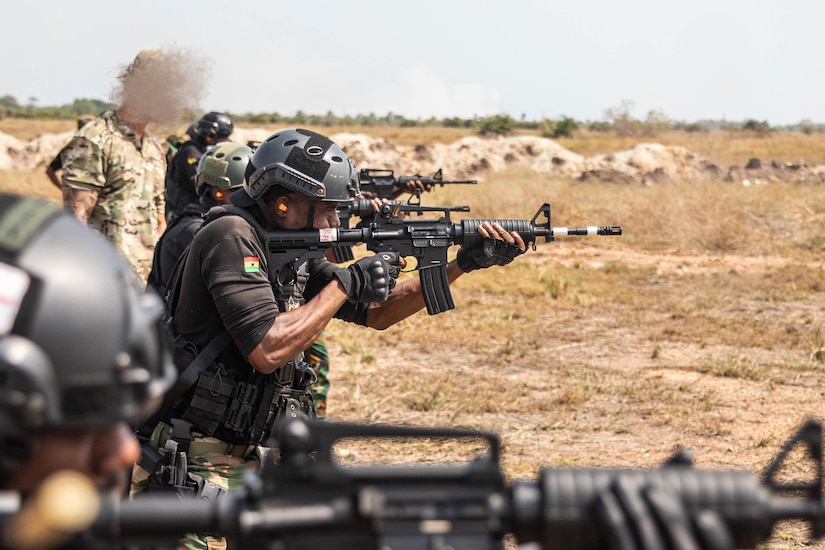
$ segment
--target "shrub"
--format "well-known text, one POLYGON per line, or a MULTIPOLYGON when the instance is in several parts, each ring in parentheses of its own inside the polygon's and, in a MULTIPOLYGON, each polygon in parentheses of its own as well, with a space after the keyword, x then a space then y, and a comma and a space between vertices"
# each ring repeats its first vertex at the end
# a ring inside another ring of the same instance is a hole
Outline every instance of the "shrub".
POLYGON ((562 137, 573 138, 575 132, 579 130, 579 124, 572 118, 564 116, 563 118, 556 123, 555 128, 551 137, 557 138, 562 137))
POLYGON ((587 130, 594 132, 600 132, 602 133, 610 131, 612 127, 610 122, 604 121, 594 121, 587 124, 587 130))
POLYGON ((760 137, 766 136, 771 130, 771 128, 767 121, 759 121, 752 119, 748 119, 743 123, 742 128, 743 131, 748 131, 752 132, 756 134, 760 137))
POLYGON ((486 136, 496 135, 494 136, 504 136, 512 134, 516 126, 516 121, 511 117, 505 114, 499 114, 479 120, 477 132, 481 135, 486 136))

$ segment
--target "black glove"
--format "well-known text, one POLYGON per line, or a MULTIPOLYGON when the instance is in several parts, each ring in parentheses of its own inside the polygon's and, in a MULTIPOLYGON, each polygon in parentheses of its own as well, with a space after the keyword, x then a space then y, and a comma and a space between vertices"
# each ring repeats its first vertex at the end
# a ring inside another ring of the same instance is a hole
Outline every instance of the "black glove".
POLYGON ((734 545, 723 521, 713 511, 701 512, 694 518, 689 517, 679 499, 668 493, 666 488, 652 484, 640 485, 635 479, 619 478, 598 498, 595 511, 598 525, 602 528, 607 548, 614 550, 652 550, 666 548, 676 550, 729 550, 734 545))
POLYGON ((465 272, 469 272, 478 269, 482 269, 496 265, 506 265, 510 263, 518 256, 524 253, 519 247, 506 241, 485 237, 480 244, 467 247, 460 248, 456 258, 458 266, 465 272))
POLYGON ((337 269, 334 273, 334 277, 340 281, 348 295, 348 299, 356 303, 366 303, 380 301, 386 301, 396 284, 396 280, 400 273, 399 256, 396 252, 382 252, 371 256, 363 258, 353 263, 346 268, 337 269))

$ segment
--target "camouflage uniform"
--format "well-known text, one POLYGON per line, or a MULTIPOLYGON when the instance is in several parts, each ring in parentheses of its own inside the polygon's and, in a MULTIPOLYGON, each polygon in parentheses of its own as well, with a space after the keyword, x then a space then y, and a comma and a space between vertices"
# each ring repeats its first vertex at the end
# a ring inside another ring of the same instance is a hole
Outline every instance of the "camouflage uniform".
POLYGON ((155 138, 146 133, 139 143, 134 133, 120 121, 114 111, 107 111, 77 132, 63 153, 63 184, 69 187, 98 192, 98 199, 88 221, 88 226, 101 232, 133 266, 145 284, 152 262, 155 245, 158 238, 158 214, 165 211, 164 195, 165 161, 163 150, 155 138))
MULTIPOLYGON (((246 474, 250 471, 258 469, 263 460, 264 448, 256 446, 236 446, 228 447, 226 443, 212 437, 195 437, 190 444, 187 464, 189 473, 194 474, 225 491, 243 489, 246 474)), ((191 533, 179 540, 176 549, 181 550, 225 550, 227 546, 226 538, 216 535, 191 533)), ((149 485, 150 473, 138 463, 133 466, 130 491, 131 498, 146 490, 149 485)), ((170 425, 161 421, 155 429, 149 442, 154 448, 163 449, 170 435, 170 425)))
POLYGON ((315 383, 310 387, 313 397, 316 414, 318 418, 325 418, 326 410, 327 397, 330 385, 328 377, 329 371, 329 355, 325 340, 325 334, 323 331, 313 344, 305 352, 304 360, 315 372, 317 379, 315 383))

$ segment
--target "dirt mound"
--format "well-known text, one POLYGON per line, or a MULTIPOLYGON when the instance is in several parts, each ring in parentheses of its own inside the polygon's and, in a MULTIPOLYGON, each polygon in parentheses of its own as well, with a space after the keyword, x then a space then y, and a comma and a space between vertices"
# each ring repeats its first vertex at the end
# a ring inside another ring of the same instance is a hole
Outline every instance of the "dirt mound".
POLYGON ((795 162, 780 163, 776 161, 765 162, 758 158, 751 158, 744 167, 733 166, 729 168, 724 177, 725 181, 741 183, 746 186, 752 186, 781 181, 794 181, 801 184, 825 184, 825 166, 818 166, 810 167, 801 159, 795 162))
POLYGON ((0 132, 0 170, 33 170, 45 167, 68 142, 72 138, 73 132, 69 132, 57 134, 45 134, 28 141, 23 141, 0 132))
POLYGON ((709 160, 702 158, 682 147, 674 146, 666 146, 654 143, 644 143, 618 153, 607 155, 598 155, 588 158, 584 169, 578 179, 584 181, 595 179, 599 181, 632 183, 637 181, 648 184, 671 180, 688 180, 716 175, 715 166, 709 160))
MULTIPOLYGON (((336 134, 331 137, 348 153, 358 166, 376 168, 391 168, 400 174, 427 173, 442 168, 450 178, 465 178, 503 170, 509 167, 524 167, 543 173, 583 179, 595 178, 601 181, 649 183, 671 179, 691 179, 705 174, 712 163, 683 148, 653 144, 642 144, 617 154, 586 157, 566 149, 550 139, 528 136, 483 138, 479 137, 466 137, 448 145, 440 144, 405 146, 396 144, 386 139, 372 137, 362 134, 336 134)), ((238 141, 259 140, 267 138, 265 130, 236 130, 234 136, 238 141)))
MULTIPOLYGON (((541 173, 587 181, 649 185, 672 180, 716 179, 752 185, 774 181, 791 181, 801 183, 825 183, 825 166, 809 167, 802 161, 781 164, 777 162, 753 159, 743 168, 736 167, 722 168, 682 147, 645 143, 614 154, 586 157, 566 149, 550 139, 528 136, 483 138, 470 136, 449 144, 398 145, 389 140, 361 134, 340 133, 331 136, 352 158, 360 168, 394 169, 397 174, 431 173, 441 167, 446 177, 457 179, 476 177, 510 167, 525 167, 541 173)), ((25 142, 0 132, 0 170, 36 170, 45 167, 73 135, 69 133, 46 134, 25 142)), ((236 129, 232 138, 241 143, 265 140, 271 133, 264 128, 236 129)))

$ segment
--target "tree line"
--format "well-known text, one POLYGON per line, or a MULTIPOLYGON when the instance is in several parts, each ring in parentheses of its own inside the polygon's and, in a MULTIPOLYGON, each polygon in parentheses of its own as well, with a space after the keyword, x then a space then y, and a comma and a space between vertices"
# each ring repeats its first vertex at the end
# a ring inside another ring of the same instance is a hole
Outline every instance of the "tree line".
MULTIPOLYGON (((752 133, 761 137, 777 131, 800 131, 804 133, 825 132, 825 124, 816 124, 809 120, 803 120, 794 125, 772 126, 765 120, 747 119, 742 121, 708 120, 689 122, 672 120, 661 111, 649 111, 645 117, 633 116, 633 102, 625 100, 618 106, 605 109, 603 121, 580 121, 566 115, 555 119, 528 120, 524 114, 518 120, 506 114, 465 118, 458 117, 414 119, 395 113, 339 116, 330 111, 322 115, 306 113, 300 110, 290 116, 277 113, 228 113, 235 122, 255 124, 278 124, 292 126, 308 125, 315 126, 376 126, 469 128, 481 135, 509 135, 519 130, 537 131, 542 137, 557 138, 572 138, 582 129, 592 132, 612 132, 621 136, 653 136, 666 131, 706 132, 716 130, 752 133)), ((70 104, 58 106, 38 106, 36 98, 32 97, 23 105, 12 95, 0 96, 0 118, 63 119, 76 119, 83 116, 96 115, 115 106, 110 103, 96 99, 76 99, 70 104)), ((190 113, 186 120, 197 120, 202 113, 190 113)))

